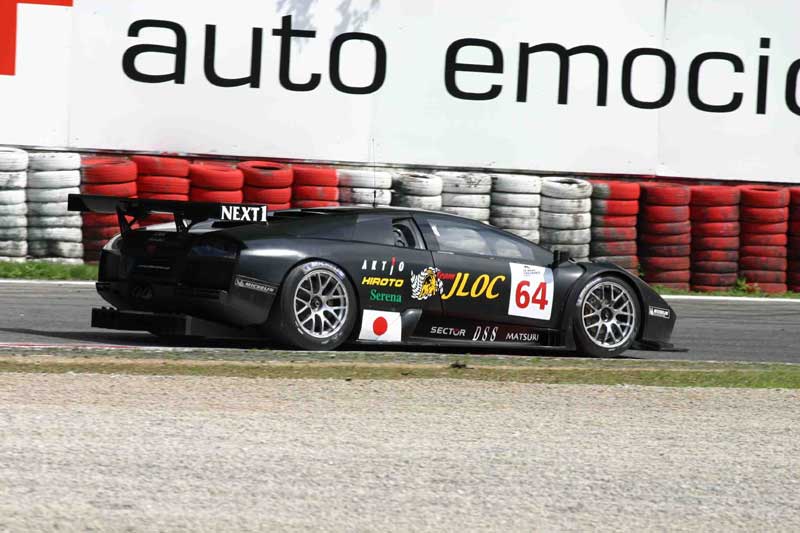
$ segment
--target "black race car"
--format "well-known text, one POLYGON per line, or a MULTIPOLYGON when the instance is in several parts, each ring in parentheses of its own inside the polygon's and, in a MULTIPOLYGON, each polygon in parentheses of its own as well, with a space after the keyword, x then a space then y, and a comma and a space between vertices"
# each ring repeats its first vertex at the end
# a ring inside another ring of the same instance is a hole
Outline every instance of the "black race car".
POLYGON ((643 349, 667 349, 676 318, 670 306, 644 282, 612 264, 574 261, 498 229, 468 219, 440 213, 398 208, 348 208, 300 209, 269 213, 265 206, 194 203, 72 195, 68 207, 75 212, 116 213, 122 233, 108 242, 101 254, 97 291, 113 308, 93 309, 92 326, 103 328, 146 331, 165 336, 185 335, 212 338, 262 338, 304 350, 334 349, 346 343, 573 350, 592 356, 617 356, 633 345, 643 349), (133 222, 152 213, 171 213, 176 223, 132 230, 133 222))

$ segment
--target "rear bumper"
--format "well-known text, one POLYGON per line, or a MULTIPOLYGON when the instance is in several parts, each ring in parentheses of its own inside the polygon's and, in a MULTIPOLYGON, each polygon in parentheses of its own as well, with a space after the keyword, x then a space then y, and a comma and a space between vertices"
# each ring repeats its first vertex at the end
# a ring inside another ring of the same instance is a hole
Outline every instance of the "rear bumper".
POLYGON ((247 289, 233 284, 230 290, 195 288, 143 280, 131 281, 103 281, 96 284, 97 293, 106 301, 121 311, 126 311, 172 315, 181 314, 240 327, 256 326, 266 322, 275 295, 247 289))
POLYGON ((247 338, 258 338, 258 332, 248 328, 237 328, 211 321, 183 314, 156 313, 137 311, 123 311, 107 308, 93 308, 91 326, 98 328, 131 331, 148 331, 155 334, 166 336, 185 336, 221 339, 226 338, 242 339, 247 338))

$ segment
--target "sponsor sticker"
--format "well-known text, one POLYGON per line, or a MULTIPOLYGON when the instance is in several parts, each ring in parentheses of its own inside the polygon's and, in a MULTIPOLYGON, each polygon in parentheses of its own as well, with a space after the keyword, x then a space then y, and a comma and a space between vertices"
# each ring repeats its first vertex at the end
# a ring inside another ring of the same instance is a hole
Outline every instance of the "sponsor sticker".
POLYGON ((276 294, 277 290, 277 286, 272 284, 260 281, 256 279, 243 276, 236 276, 234 280, 235 286, 241 288, 272 295, 276 294))
POLYGON ((551 316, 554 290, 553 271, 549 268, 524 264, 510 263, 511 279, 511 293, 509 298, 508 315, 540 320, 549 320, 551 316))
POLYGON ((364 259, 361 269, 363 271, 380 272, 390 276, 394 275, 395 271, 399 273, 404 271, 405 267, 405 263, 402 261, 398 261, 396 257, 393 257, 388 260, 378 260, 364 259))
POLYGON ((402 324, 400 312, 390 312, 364 309, 362 317, 362 322, 359 339, 380 342, 400 342, 402 339, 402 324))
POLYGON ((464 328, 459 328, 440 326, 432 326, 430 329, 430 334, 435 335, 447 337, 460 338, 465 338, 467 334, 467 330, 464 328))
POLYGON ((671 314, 669 309, 665 309, 651 306, 649 308, 649 315, 653 317, 664 319, 670 319, 671 314))
POLYGON ((224 221, 243 222, 268 222, 268 209, 266 205, 262 206, 227 205, 220 205, 220 215, 219 219, 224 221))
POLYGON ((427 267, 418 274, 411 273, 412 299, 423 301, 443 292, 443 282, 438 276, 440 270, 433 267, 427 267))
POLYGON ((497 334, 500 327, 492 326, 477 326, 473 336, 472 340, 478 342, 494 342, 497 338, 497 334))
MULTIPOLYGON (((469 273, 457 272, 453 278, 453 283, 447 292, 442 294, 442 300, 448 300, 454 297, 465 297, 474 299, 485 298, 489 300, 499 299, 500 293, 496 286, 503 283, 506 279, 505 275, 490 276, 489 274, 480 274, 476 275, 469 273)), ((440 280, 450 275, 441 273, 440 280)))
POLYGON ((405 280, 397 278, 379 277, 366 277, 362 277, 361 285, 385 287, 400 288, 404 287, 405 280))
POLYGON ((401 295, 389 293, 381 292, 375 289, 371 289, 369 298, 371 301, 393 303, 402 303, 403 300, 401 295))

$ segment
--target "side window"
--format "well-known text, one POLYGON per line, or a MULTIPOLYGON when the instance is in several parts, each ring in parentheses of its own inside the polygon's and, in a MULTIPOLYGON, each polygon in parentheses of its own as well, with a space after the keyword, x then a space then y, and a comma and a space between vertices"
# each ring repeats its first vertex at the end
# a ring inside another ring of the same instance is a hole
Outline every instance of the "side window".
POLYGON ((431 217, 429 221, 431 229, 436 237, 441 251, 513 258, 528 259, 534 258, 533 250, 530 245, 520 239, 505 235, 500 232, 481 225, 461 222, 456 220, 442 219, 431 217))
POLYGON ((405 248, 420 249, 425 249, 423 238, 415 222, 409 218, 397 218, 393 219, 385 215, 363 215, 358 218, 354 240, 368 243, 405 248))
POLYGON ((425 249, 421 233, 417 227, 415 222, 410 218, 402 218, 400 219, 394 219, 392 223, 392 227, 394 238, 394 245, 398 247, 418 249, 425 249))
POLYGON ((465 253, 481 255, 493 255, 491 247, 482 233, 475 226, 448 219, 430 218, 429 221, 431 229, 436 237, 441 251, 457 253, 465 253))

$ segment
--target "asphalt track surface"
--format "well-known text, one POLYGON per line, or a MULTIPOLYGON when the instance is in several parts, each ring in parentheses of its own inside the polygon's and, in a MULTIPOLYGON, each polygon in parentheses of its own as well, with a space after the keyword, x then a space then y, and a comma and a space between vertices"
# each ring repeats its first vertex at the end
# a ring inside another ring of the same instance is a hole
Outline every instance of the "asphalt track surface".
MULTIPOLYGON (((684 352, 655 352, 629 351, 626 355, 634 358, 715 361, 785 362, 800 363, 800 300, 786 301, 719 300, 705 299, 678 299, 669 301, 679 316, 673 339, 675 346, 689 350, 684 352)), ((11 283, 0 281, 0 348, 30 345, 82 345, 154 347, 164 346, 163 342, 147 333, 109 331, 93 329, 89 326, 91 308, 104 305, 91 284, 79 283, 11 283)))

